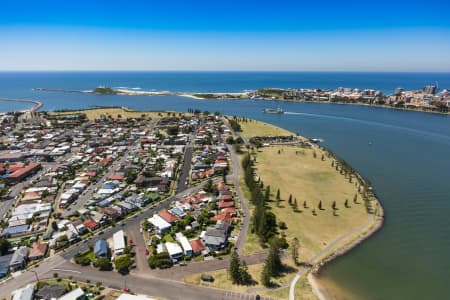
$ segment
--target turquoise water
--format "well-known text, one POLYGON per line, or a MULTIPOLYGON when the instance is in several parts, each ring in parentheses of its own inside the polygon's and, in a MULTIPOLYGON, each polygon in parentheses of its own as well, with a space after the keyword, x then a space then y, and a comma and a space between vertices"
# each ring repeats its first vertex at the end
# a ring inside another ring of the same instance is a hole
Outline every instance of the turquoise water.
POLYGON ((311 73, 264 73, 260 74, 244 73, 162 73, 158 74, 152 73, 83 73, 55 75, 51 73, 8 74, 0 73, 0 97, 33 98, 43 102, 46 110, 69 108, 83 108, 95 105, 117 105, 140 109, 185 111, 189 108, 221 112, 225 114, 245 116, 269 122, 306 136, 325 139, 324 145, 346 160, 371 181, 386 211, 386 223, 382 230, 348 255, 337 260, 326 268, 324 276, 334 281, 358 299, 450 299, 450 287, 447 283, 450 277, 450 184, 450 116, 358 106, 329 104, 268 102, 248 100, 237 101, 229 100, 221 101, 199 100, 177 97, 102 96, 75 94, 32 92, 31 87, 44 87, 88 89, 100 84, 134 87, 149 89, 189 91, 238 91, 266 86, 301 87, 322 87, 332 88, 336 86, 371 87, 387 90, 396 87, 402 79, 404 88, 419 88, 423 85, 438 80, 441 86, 450 86, 450 74, 375 74, 358 75, 346 73, 311 73), (261 113, 263 108, 281 106, 288 113, 284 115, 270 115, 261 113))

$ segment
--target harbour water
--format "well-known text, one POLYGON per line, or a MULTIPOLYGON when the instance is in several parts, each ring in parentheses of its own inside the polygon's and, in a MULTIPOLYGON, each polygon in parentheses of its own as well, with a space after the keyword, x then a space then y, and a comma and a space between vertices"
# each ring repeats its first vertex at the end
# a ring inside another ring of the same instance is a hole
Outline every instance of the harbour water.
MULTIPOLYGON (((424 85, 438 81, 441 87, 450 87, 450 74, 378 73, 357 74, 351 73, 192 73, 152 72, 142 73, 0 73, 0 97, 34 99, 44 103, 44 110, 86 108, 96 105, 112 105, 149 110, 172 110, 185 111, 189 108, 220 112, 224 114, 250 117, 280 126, 305 136, 324 139, 323 145, 347 161, 372 183, 385 209, 386 221, 382 230, 350 253, 330 264, 323 272, 323 279, 341 288, 354 299, 450 299, 450 287, 447 282, 450 277, 450 185, 450 116, 361 106, 332 104, 271 102, 248 100, 197 100, 175 96, 157 97, 123 96, 107 96, 43 92, 31 91, 35 87, 44 87, 88 90, 98 85, 136 87, 148 89, 195 92, 207 92, 220 91, 235 92, 263 87, 288 87, 335 88, 339 86, 380 89, 390 93, 397 85, 409 89, 419 89, 424 85), (282 107, 286 114, 265 114, 261 111, 268 106, 282 107)), ((1 104, 0 111, 8 108, 6 102, 1 104)))

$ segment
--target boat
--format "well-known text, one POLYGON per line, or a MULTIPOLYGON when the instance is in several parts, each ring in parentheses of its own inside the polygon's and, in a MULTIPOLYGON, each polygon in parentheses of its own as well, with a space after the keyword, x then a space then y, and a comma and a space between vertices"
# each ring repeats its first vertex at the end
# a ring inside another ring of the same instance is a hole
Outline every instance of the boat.
POLYGON ((266 108, 262 111, 265 113, 270 114, 284 114, 284 112, 281 108, 273 109, 266 108))

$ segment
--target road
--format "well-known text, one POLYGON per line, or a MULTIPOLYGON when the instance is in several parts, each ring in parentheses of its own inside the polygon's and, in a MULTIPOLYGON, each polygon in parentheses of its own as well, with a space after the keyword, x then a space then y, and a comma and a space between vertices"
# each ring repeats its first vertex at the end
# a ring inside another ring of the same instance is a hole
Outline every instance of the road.
POLYGON ((237 254, 242 255, 243 248, 244 246, 250 220, 250 214, 248 208, 247 202, 244 197, 240 189, 239 184, 239 177, 241 170, 240 162, 238 157, 233 148, 232 145, 227 145, 230 154, 233 167, 233 182, 236 193, 240 201, 240 205, 243 212, 243 220, 237 241, 236 242, 237 254))
POLYGON ((186 145, 186 146, 183 164, 179 177, 178 183, 176 189, 176 193, 179 193, 185 190, 187 190, 186 189, 188 185, 186 184, 189 178, 190 169, 191 165, 193 150, 193 148, 191 144, 186 145))
POLYGON ((130 152, 137 150, 137 144, 135 143, 128 149, 120 159, 115 161, 109 166, 107 170, 99 180, 93 185, 89 185, 85 191, 79 196, 77 200, 70 205, 70 210, 65 210, 62 214, 63 217, 69 217, 73 212, 78 210, 83 207, 86 202, 91 198, 95 191, 97 191, 104 183, 104 182, 108 180, 111 175, 113 175, 116 170, 126 159, 130 152))

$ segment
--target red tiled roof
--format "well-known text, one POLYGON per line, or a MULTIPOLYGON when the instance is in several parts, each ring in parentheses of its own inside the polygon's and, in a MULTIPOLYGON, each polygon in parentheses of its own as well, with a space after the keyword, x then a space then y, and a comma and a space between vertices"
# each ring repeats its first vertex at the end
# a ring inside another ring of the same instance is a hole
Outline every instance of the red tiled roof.
POLYGON ((20 178, 28 173, 32 172, 37 169, 41 167, 41 164, 39 163, 32 163, 34 162, 30 163, 26 166, 22 168, 17 170, 8 176, 9 179, 14 178, 20 178))
POLYGON ((235 208, 231 207, 223 209, 223 211, 221 212, 226 213, 232 215, 237 213, 237 210, 235 208))
POLYGON ((233 220, 233 219, 230 214, 226 213, 221 213, 223 214, 219 214, 211 218, 212 221, 226 221, 231 223, 233 220))
POLYGON ((234 207, 234 201, 220 201, 219 204, 219 209, 227 208, 232 207, 234 207))
POLYGON ((205 246, 203 244, 200 239, 196 239, 198 240, 193 240, 189 241, 190 244, 194 253, 199 253, 204 250, 205 250, 205 246))
POLYGON ((112 180, 120 180, 118 181, 124 180, 124 176, 122 175, 114 174, 110 176, 109 179, 112 180))
POLYGON ((43 243, 35 242, 34 244, 33 242, 32 248, 31 248, 29 253, 29 257, 37 257, 44 256, 46 253, 48 248, 48 244, 47 243, 43 243))
POLYGON ((176 216, 172 214, 167 210, 164 210, 159 213, 159 216, 169 223, 172 223, 178 220, 179 218, 176 216))
POLYGON ((232 201, 233 199, 232 195, 230 194, 222 194, 224 195, 220 195, 218 198, 219 200, 228 201, 232 201))
POLYGON ((94 228, 99 225, 98 224, 98 223, 93 220, 86 220, 83 224, 90 229, 94 228))
POLYGON ((225 183, 221 182, 217 184, 217 187, 219 191, 224 190, 229 190, 229 188, 225 183))

